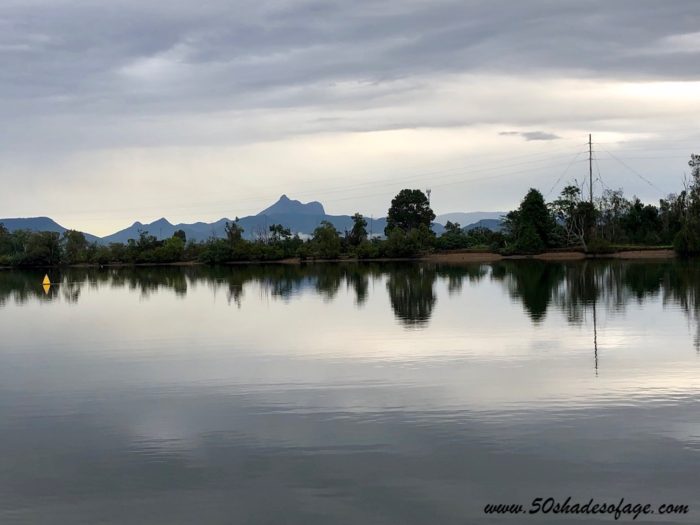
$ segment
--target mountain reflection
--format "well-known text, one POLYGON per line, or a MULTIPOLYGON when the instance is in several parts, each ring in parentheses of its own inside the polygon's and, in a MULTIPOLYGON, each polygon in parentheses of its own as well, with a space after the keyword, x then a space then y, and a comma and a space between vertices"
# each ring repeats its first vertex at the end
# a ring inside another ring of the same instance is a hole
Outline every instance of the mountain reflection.
POLYGON ((206 286, 214 292, 225 291, 229 303, 244 308, 246 291, 253 285, 272 300, 288 300, 302 293, 315 293, 326 301, 334 301, 343 288, 355 296, 355 307, 362 308, 375 288, 370 284, 381 281, 396 317, 406 327, 420 328, 428 324, 439 296, 435 289, 442 285, 450 295, 463 293, 465 283, 475 284, 486 277, 502 285, 512 299, 522 304, 524 311, 536 325, 541 323, 552 308, 562 312, 571 324, 581 324, 594 306, 610 311, 623 311, 630 304, 661 296, 664 305, 678 305, 694 322, 700 320, 700 266, 693 260, 649 262, 600 260, 560 263, 531 260, 517 260, 490 264, 446 265, 415 263, 368 263, 285 265, 280 264, 213 267, 188 266, 176 267, 73 268, 49 271, 53 286, 45 293, 41 286, 44 270, 9 270, 0 272, 0 308, 8 302, 51 301, 79 302, 85 288, 124 288, 138 293, 144 298, 168 290, 184 299, 191 287, 206 286))

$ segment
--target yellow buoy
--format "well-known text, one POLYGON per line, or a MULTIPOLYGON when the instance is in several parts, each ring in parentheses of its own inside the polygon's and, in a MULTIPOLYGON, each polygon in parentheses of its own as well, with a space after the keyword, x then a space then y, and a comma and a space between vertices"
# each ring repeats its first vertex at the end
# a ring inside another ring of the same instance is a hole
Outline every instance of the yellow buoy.
POLYGON ((43 285, 50 285, 51 283, 50 279, 49 278, 48 274, 46 274, 42 282, 43 285))
POLYGON ((42 286, 44 291, 46 295, 48 295, 50 290, 51 286, 50 284, 43 284, 42 286))

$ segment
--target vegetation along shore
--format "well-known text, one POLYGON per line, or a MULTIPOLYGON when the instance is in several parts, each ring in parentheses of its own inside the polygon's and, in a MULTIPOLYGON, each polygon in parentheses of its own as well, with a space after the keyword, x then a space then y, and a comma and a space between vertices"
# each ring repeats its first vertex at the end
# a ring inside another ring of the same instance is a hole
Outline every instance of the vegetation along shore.
POLYGON ((660 200, 658 205, 644 204, 637 198, 627 199, 621 190, 607 189, 599 198, 586 200, 578 186, 566 186, 555 200, 548 203, 538 189, 529 189, 518 208, 505 215, 501 232, 479 227, 466 231, 457 223, 447 222, 444 233, 438 236, 430 229, 435 217, 426 194, 417 189, 404 189, 395 196, 388 211, 384 236, 369 236, 366 219, 359 213, 354 214, 352 229, 340 232, 329 222, 321 221, 311 237, 304 239, 280 224, 272 224, 267 231, 253 239, 244 239, 242 227, 235 221, 226 223, 226 238, 211 238, 203 242, 188 241, 184 231, 176 231, 171 238, 160 240, 146 231, 140 231, 138 238, 106 245, 88 241, 83 233, 71 229, 63 233, 22 230, 10 231, 0 223, 0 267, 77 265, 186 264, 220 264, 238 262, 296 262, 308 260, 387 259, 423 258, 444 262, 490 261, 503 258, 532 257, 547 259, 570 259, 605 256, 628 258, 656 258, 700 254, 700 155, 693 154, 689 162, 691 175, 683 190, 660 200))

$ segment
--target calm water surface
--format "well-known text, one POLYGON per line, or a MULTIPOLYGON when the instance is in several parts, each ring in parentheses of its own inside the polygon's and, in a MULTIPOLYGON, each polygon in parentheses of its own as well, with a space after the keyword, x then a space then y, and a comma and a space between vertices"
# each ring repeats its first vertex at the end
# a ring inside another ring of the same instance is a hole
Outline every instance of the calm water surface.
MULTIPOLYGON (((473 266, 395 265, 242 266, 229 268, 155 268, 64 271, 51 276, 60 283, 45 294, 41 287, 42 272, 0 271, 0 524, 187 524, 272 523, 298 524, 533 523, 538 518, 489 518, 482 513, 486 503, 528 503, 537 496, 589 500, 689 504, 688 516, 639 518, 644 523, 700 523, 700 265, 696 262, 593 262, 565 264, 517 261, 473 266)), ((558 518, 549 522, 610 523, 612 518, 558 518)))

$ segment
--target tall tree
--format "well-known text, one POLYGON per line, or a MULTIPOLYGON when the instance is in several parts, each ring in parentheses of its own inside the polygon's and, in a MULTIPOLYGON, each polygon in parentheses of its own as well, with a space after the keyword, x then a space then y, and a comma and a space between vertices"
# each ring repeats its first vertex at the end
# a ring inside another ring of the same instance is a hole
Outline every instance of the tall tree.
POLYGON ((186 232, 181 229, 179 229, 174 232, 172 237, 174 238, 178 238, 183 242, 181 243, 186 244, 187 240, 186 232))
POLYGON ((535 189, 530 189, 522 201, 518 209, 509 213, 504 221, 506 230, 515 242, 515 250, 526 253, 535 253, 553 245, 555 221, 547 206, 541 193, 535 189))
POLYGON ((700 155, 696 154, 692 154, 688 164, 691 168, 691 179, 688 185, 687 192, 687 204, 681 230, 676 237, 674 241, 674 247, 679 253, 686 254, 700 254, 700 155))
POLYGON ((427 197, 421 190, 415 189, 402 189, 394 198, 388 211, 385 233, 388 237, 390 231, 396 228, 403 230, 405 232, 418 228, 422 225, 430 228, 432 222, 435 218, 435 215, 431 208, 427 197))
POLYGON ((348 242, 352 246, 357 246, 363 241, 367 239, 368 235, 366 227, 367 227, 367 222, 363 215, 359 213, 355 213, 352 217, 353 222, 353 226, 351 230, 347 235, 348 242))
POLYGON ((323 220, 315 230, 312 241, 314 245, 317 256, 324 259, 328 259, 337 258, 341 252, 341 242, 339 234, 331 222, 323 220))
POLYGON ((587 242, 595 225, 595 210, 589 201, 583 200, 581 194, 581 188, 570 184, 563 189, 558 199, 553 202, 551 206, 556 221, 564 230, 566 239, 565 240, 567 245, 580 244, 586 251, 587 247, 587 242))
POLYGON ((238 218, 237 216, 234 222, 225 222, 225 230, 227 238, 230 244, 234 244, 241 240, 244 229, 238 225, 238 218))
POLYGON ((0 224, 0 256, 5 255, 10 255, 12 248, 12 240, 9 232, 2 222, 0 224))

